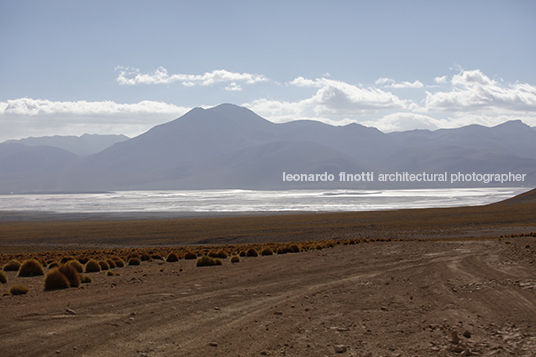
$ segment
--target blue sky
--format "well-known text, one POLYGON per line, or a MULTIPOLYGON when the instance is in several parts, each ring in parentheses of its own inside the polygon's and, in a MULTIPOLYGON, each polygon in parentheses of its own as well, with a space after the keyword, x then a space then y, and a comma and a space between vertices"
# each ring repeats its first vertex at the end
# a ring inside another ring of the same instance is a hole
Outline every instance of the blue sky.
POLYGON ((232 103, 248 107, 267 119, 278 122, 300 119, 311 119, 339 125, 355 122, 385 131, 457 127, 475 123, 490 126, 516 118, 536 127, 536 1, 119 1, 0 1, 0 141, 31 136, 56 135, 79 135, 87 133, 138 135, 155 125, 175 119, 193 107, 209 107, 223 103, 232 103))

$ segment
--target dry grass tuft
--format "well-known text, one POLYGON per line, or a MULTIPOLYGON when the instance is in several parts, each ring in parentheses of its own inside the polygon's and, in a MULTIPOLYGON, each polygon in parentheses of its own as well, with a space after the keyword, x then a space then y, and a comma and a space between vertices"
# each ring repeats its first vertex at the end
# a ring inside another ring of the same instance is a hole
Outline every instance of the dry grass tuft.
POLYGON ((18 271, 21 265, 21 263, 17 260, 13 259, 4 265, 3 268, 4 271, 18 271))
POLYGON ((261 254, 262 256, 266 256, 273 255, 273 252, 271 248, 267 247, 261 250, 261 254))
POLYGON ((68 265, 72 266, 78 273, 83 273, 84 269, 84 266, 77 260, 70 260, 72 261, 68 261, 67 264, 68 265))
POLYGON ((81 283, 80 275, 78 271, 70 264, 59 265, 58 269, 68 280, 71 287, 79 287, 81 283))
POLYGON ((258 255, 258 254, 255 248, 251 248, 247 250, 246 255, 246 256, 251 257, 257 257, 258 255))
POLYGON ((81 275, 81 283, 83 284, 90 283, 92 282, 92 278, 91 277, 87 275, 83 275, 82 277, 81 275))
POLYGON ((104 270, 109 270, 110 268, 109 264, 105 260, 101 260, 97 263, 100 265, 101 270, 106 271, 104 270))
POLYGON ((179 258, 176 253, 172 252, 166 257, 166 262, 175 262, 179 261, 179 258))
POLYGON ((128 263, 127 264, 132 266, 136 266, 141 265, 141 261, 140 258, 135 257, 131 257, 128 261, 128 263))
POLYGON ((121 257, 115 256, 111 258, 114 261, 115 265, 117 268, 121 268, 125 266, 125 262, 124 261, 121 257))
POLYGON ((197 255, 194 253, 190 251, 186 251, 184 258, 184 259, 189 260, 197 259, 197 255))
POLYGON ((60 272, 59 268, 54 268, 46 275, 44 283, 44 290, 50 290, 65 289, 70 287, 70 283, 68 278, 61 272, 60 272))
POLYGON ((12 286, 9 291, 12 295, 23 295, 27 293, 28 293, 29 289, 25 286, 20 284, 16 284, 12 286))
POLYGON ((91 259, 86 263, 85 267, 85 271, 86 273, 99 272, 101 271, 101 268, 99 264, 96 260, 91 259))
POLYGON ((240 257, 237 255, 233 255, 230 260, 232 264, 233 263, 236 263, 240 261, 240 257))
POLYGON ((114 260, 109 258, 105 260, 108 264, 110 269, 116 268, 116 265, 114 260))
POLYGON ((35 259, 28 259, 23 262, 20 267, 18 274, 19 277, 26 277, 39 276, 44 275, 44 271, 43 267, 39 261, 35 259))
POLYGON ((220 259, 211 257, 207 255, 205 255, 197 259, 196 266, 198 267, 205 266, 209 266, 222 265, 222 261, 220 259))
POLYGON ((4 271, 2 270, 0 270, 0 283, 2 284, 6 284, 8 281, 8 279, 4 271))

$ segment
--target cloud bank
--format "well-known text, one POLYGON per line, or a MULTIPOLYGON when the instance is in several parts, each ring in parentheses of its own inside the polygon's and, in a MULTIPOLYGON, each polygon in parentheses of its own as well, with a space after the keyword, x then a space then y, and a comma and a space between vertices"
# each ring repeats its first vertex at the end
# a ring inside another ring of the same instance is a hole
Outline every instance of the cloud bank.
MULTIPOLYGON (((192 86, 202 87, 221 82, 228 95, 246 97, 246 101, 236 103, 249 108, 272 122, 284 122, 301 119, 315 120, 334 125, 345 125, 353 122, 377 128, 385 132, 402 130, 451 128, 472 124, 491 126, 510 120, 520 119, 530 126, 536 126, 536 86, 521 82, 509 83, 488 76, 479 70, 461 70, 452 76, 444 75, 425 80, 410 82, 381 77, 372 85, 354 84, 323 77, 311 79, 300 76, 282 85, 268 80, 266 76, 217 70, 200 75, 170 74, 162 67, 149 74, 143 74, 138 71, 119 67, 118 85, 181 83, 185 91, 192 86), (272 93, 257 92, 250 86, 246 92, 242 86, 266 81, 272 84, 272 93), (293 101, 276 99, 281 90, 291 90, 297 99, 293 101), (390 90, 396 89, 397 95, 390 90)), ((0 102, 0 141, 31 136, 57 135, 79 135, 87 133, 138 135, 154 126, 177 118, 196 105, 186 106, 154 101, 144 101, 128 104, 111 101, 52 101, 44 99, 19 98, 0 102)), ((217 102, 210 105, 222 104, 217 102)))
POLYGON ((119 73, 116 82, 122 85, 157 84, 169 84, 178 82, 187 87, 198 86, 209 86, 218 83, 226 82, 231 83, 224 89, 234 91, 242 89, 237 82, 251 84, 268 81, 268 78, 262 75, 243 73, 230 72, 225 70, 215 70, 211 72, 207 72, 201 75, 187 74, 169 74, 165 67, 160 67, 151 73, 140 73, 140 69, 128 68, 119 66, 115 68, 119 73))

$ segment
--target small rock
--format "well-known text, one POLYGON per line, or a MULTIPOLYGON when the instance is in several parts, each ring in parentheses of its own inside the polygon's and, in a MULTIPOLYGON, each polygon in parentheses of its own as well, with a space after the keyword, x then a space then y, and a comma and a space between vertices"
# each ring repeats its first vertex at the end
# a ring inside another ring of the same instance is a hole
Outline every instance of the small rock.
POLYGON ((284 313, 281 311, 276 311, 275 310, 274 315, 281 315, 284 313))
POLYGON ((471 334, 472 335, 470 331, 468 330, 466 330, 463 334, 463 336, 467 338, 471 338, 471 334))
POLYGON ((388 310, 386 306, 382 306, 381 309, 383 311, 387 311, 388 310))
POLYGON ((218 347, 218 343, 216 342, 209 342, 209 346, 216 347, 218 347))
POLYGON ((67 313, 73 315, 77 315, 77 313, 73 310, 69 308, 67 308, 66 311, 67 313))
POLYGON ((335 345, 333 346, 336 353, 343 353, 347 352, 347 347, 344 345, 335 345))
POLYGON ((452 331, 451 334, 451 341, 453 344, 457 344, 459 343, 459 339, 458 335, 456 331, 452 331))

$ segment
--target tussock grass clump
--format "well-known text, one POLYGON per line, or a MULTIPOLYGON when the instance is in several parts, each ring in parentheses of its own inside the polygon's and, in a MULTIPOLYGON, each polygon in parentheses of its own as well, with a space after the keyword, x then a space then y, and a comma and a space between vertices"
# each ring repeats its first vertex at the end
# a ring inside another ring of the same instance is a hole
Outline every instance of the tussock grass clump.
POLYGON ((114 260, 110 259, 109 259, 104 260, 108 263, 110 269, 116 268, 116 265, 114 260))
POLYGON ((50 290, 65 289, 70 287, 70 283, 68 278, 61 272, 60 272, 59 268, 54 268, 46 275, 44 283, 44 290, 50 290))
POLYGON ((23 285, 19 284, 16 284, 12 286, 9 291, 12 295, 23 295, 29 292, 29 288, 23 285))
POLYGON ((44 271, 43 267, 39 261, 35 259, 28 259, 23 262, 20 267, 18 274, 19 277, 25 277, 40 276, 44 275, 44 271))
POLYGON ((127 264, 131 266, 136 266, 141 265, 141 261, 140 258, 132 257, 128 260, 127 264))
POLYGON ((222 261, 220 259, 211 257, 207 255, 205 255, 197 259, 196 265, 197 267, 206 266, 222 265, 222 261))
POLYGON ((110 270, 107 272, 107 276, 121 276, 121 273, 116 273, 111 270, 110 270))
POLYGON ((140 260, 143 261, 152 261, 152 259, 151 255, 147 254, 148 253, 143 253, 142 255, 141 253, 140 260))
POLYGON ((101 268, 99 264, 96 260, 91 259, 86 263, 85 267, 85 271, 86 273, 99 272, 101 271, 101 268))
POLYGON ((111 258, 114 261, 115 265, 117 268, 121 268, 125 266, 125 262, 124 261, 121 257, 115 256, 111 258))
POLYGON ((79 272, 70 264, 63 264, 58 267, 58 269, 68 280, 71 287, 79 287, 81 283, 80 276, 79 272))
POLYGON ((92 278, 91 277, 87 275, 83 275, 82 277, 81 275, 81 283, 83 284, 90 283, 92 282, 92 278))
POLYGON ((72 256, 68 256, 62 257, 62 259, 60 261, 61 264, 64 264, 70 261, 76 260, 76 258, 75 257, 71 255, 72 256))
POLYGON ((214 251, 214 250, 209 252, 208 255, 209 256, 213 258, 217 258, 226 259, 228 255, 225 251, 220 249, 219 251, 214 251))
POLYGON ((56 261, 52 261, 54 262, 49 263, 47 267, 48 269, 52 269, 59 266, 60 264, 56 261))
POLYGON ((173 252, 171 252, 166 258, 166 262, 175 262, 179 261, 179 258, 177 254, 173 252))
POLYGON ((261 254, 262 256, 266 256, 273 255, 273 252, 271 248, 267 247, 261 250, 261 254))
POLYGON ((257 257, 258 255, 258 253, 256 249, 255 248, 251 248, 247 250, 246 255, 246 256, 251 257, 257 257))
POLYGON ((185 254, 184 259, 189 260, 197 259, 197 254, 194 253, 190 251, 187 251, 185 254))
POLYGON ((6 271, 18 271, 21 265, 21 264, 18 260, 12 259, 14 260, 11 260, 3 266, 3 270, 6 271))
POLYGON ((2 284, 6 284, 8 281, 8 279, 4 271, 2 270, 0 270, 0 283, 2 284))
POLYGON ((232 264, 233 263, 236 263, 240 261, 240 257, 237 255, 233 255, 230 260, 232 264))
POLYGON ((110 268, 109 264, 105 260, 101 260, 97 263, 100 265, 101 270, 106 271, 104 270, 109 270, 110 268))
POLYGON ((67 262, 67 265, 69 265, 75 269, 78 273, 83 273, 84 269, 83 265, 77 260, 72 260, 67 262))

